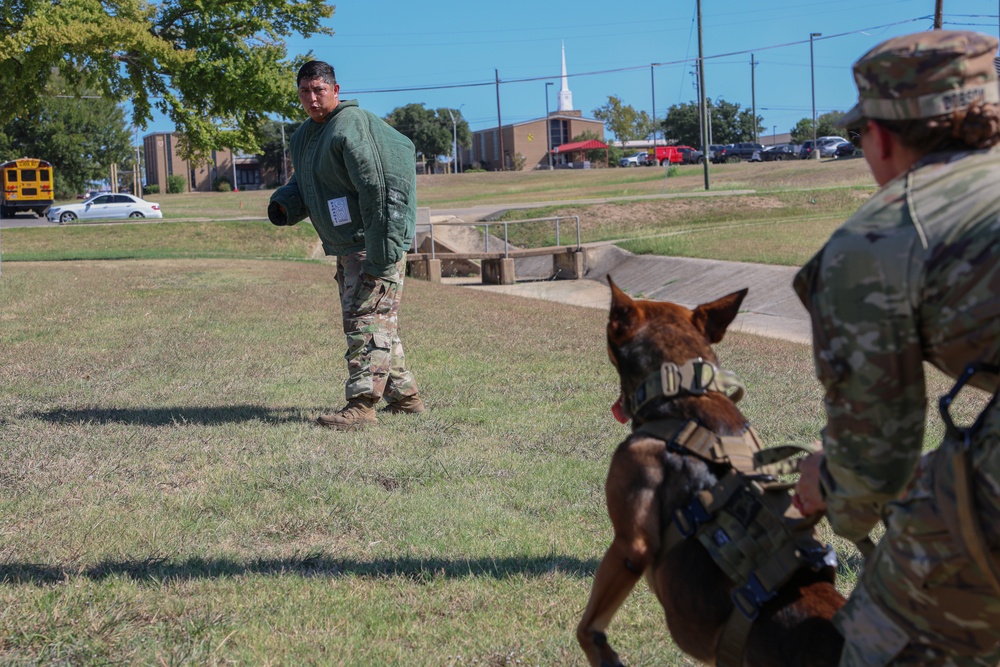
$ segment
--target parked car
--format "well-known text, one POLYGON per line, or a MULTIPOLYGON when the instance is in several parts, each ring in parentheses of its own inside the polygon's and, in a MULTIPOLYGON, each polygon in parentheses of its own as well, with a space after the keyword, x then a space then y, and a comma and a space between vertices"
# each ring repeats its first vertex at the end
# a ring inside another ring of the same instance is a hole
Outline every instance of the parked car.
POLYGON ((732 145, 710 145, 709 161, 715 164, 720 164, 726 162, 728 158, 728 154, 731 149, 732 145))
POLYGON ((682 156, 682 164, 702 164, 704 161, 704 156, 703 152, 693 148, 694 147, 683 146, 678 149, 682 156))
POLYGON ((848 141, 842 137, 834 136, 829 137, 822 137, 817 139, 817 143, 820 153, 820 157, 833 157, 837 146, 848 141))
POLYGON ((162 218, 162 212, 158 203, 150 202, 128 194, 101 194, 76 204, 69 204, 51 207, 47 214, 47 219, 51 222, 67 223, 78 219, 83 220, 93 219, 156 218, 162 218))
MULTIPOLYGON (((836 136, 825 136, 817 138, 816 143, 820 150, 820 157, 832 157, 834 149, 836 145, 847 140, 842 137, 836 136)), ((806 140, 802 145, 799 155, 800 159, 807 159, 812 156, 813 146, 813 140, 806 140)))
POLYGON ((765 147, 761 152, 760 155, 762 161, 780 161, 798 158, 797 154, 793 147, 789 144, 780 144, 765 147))
POLYGON ((620 159, 619 164, 620 167, 632 167, 645 166, 648 161, 649 153, 642 151, 644 152, 638 152, 620 159))
POLYGON ((835 158, 852 156, 856 153, 856 148, 852 142, 846 141, 836 145, 834 153, 835 158))
POLYGON ((751 160, 754 153, 763 149, 763 145, 752 142, 739 142, 731 145, 727 153, 727 161, 751 160))

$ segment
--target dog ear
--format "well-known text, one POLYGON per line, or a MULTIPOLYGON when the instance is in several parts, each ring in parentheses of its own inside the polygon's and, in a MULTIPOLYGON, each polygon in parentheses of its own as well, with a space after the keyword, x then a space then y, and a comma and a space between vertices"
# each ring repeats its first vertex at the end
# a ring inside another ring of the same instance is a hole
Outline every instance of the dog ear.
POLYGON ((745 288, 709 303, 699 305, 693 312, 692 323, 703 333, 712 345, 721 341, 728 327, 738 313, 742 301, 748 292, 748 288, 745 288))
POLYGON ((609 340, 617 343, 626 339, 629 333, 644 320, 644 311, 637 306, 636 302, 617 286, 609 275, 607 279, 611 290, 611 302, 609 315, 608 334, 609 340))

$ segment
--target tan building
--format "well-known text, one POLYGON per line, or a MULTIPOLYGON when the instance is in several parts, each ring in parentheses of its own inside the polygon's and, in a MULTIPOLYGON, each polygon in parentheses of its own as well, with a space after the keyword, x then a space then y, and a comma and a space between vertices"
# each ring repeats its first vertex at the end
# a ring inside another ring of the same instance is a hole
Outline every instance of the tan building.
POLYGON ((196 165, 180 157, 177 152, 179 133, 157 133, 144 136, 145 180, 146 185, 158 185, 161 193, 167 192, 167 177, 177 174, 184 176, 187 191, 209 192, 213 190, 216 179, 224 177, 239 190, 260 190, 267 183, 280 180, 280 175, 263 173, 258 156, 236 155, 228 148, 211 151, 209 162, 205 165, 196 165))

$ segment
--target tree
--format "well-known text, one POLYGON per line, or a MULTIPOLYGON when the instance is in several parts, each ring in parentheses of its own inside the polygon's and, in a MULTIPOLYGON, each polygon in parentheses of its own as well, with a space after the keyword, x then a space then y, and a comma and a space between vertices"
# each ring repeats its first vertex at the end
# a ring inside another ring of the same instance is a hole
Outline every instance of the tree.
MULTIPOLYGON (((452 117, 447 108, 440 108, 435 111, 425 108, 424 103, 412 103, 392 110, 383 120, 407 137, 414 143, 417 152, 430 160, 442 155, 452 155, 453 133, 452 117)), ((471 130, 459 110, 451 109, 455 119, 454 129, 458 136, 459 146, 471 146, 471 130)))
MULTIPOLYGON (((707 99, 711 125, 711 143, 721 144, 751 141, 763 131, 763 119, 760 115, 755 118, 751 109, 741 109, 739 104, 727 102, 721 97, 714 101, 707 99)), ((696 146, 701 146, 699 118, 699 106, 696 101, 671 106, 661 124, 666 137, 681 144, 696 146)))
POLYGON ((603 122, 616 138, 620 142, 644 139, 649 137, 653 132, 654 124, 650 116, 644 111, 638 111, 630 105, 624 104, 621 99, 616 96, 609 96, 606 104, 593 111, 594 117, 603 122))
MULTIPOLYGON (((826 136, 839 136, 843 132, 842 128, 835 127, 835 124, 844 116, 844 112, 838 111, 833 111, 817 116, 815 137, 826 136)), ((801 143, 807 140, 813 140, 813 124, 811 118, 803 118, 791 129, 791 139, 793 143, 801 143)))
POLYGON ((263 138, 260 149, 260 164, 262 171, 267 171, 275 173, 280 181, 286 175, 285 171, 290 171, 290 156, 286 169, 283 169, 283 161, 286 157, 287 143, 291 136, 301 123, 285 123, 269 120, 262 125, 262 132, 263 138), (281 129, 284 124, 285 134, 285 140, 283 143, 281 129))
POLYGON ((53 165, 56 192, 63 196, 85 191, 92 181, 109 179, 110 164, 117 163, 120 178, 130 172, 135 158, 131 145, 131 138, 123 109, 111 100, 92 95, 93 91, 68 87, 61 77, 54 75, 45 88, 48 94, 40 99, 35 113, 28 117, 18 117, 0 127, 0 145, 6 145, 6 150, 0 155, 12 157, 33 157, 46 160, 53 165))
POLYGON ((254 0, 137 2, 133 0, 75 0, 67 3, 48 0, 11 0, 0 7, 0 90, 0 126, 19 116, 28 117, 38 112, 52 68, 56 68, 70 85, 91 88, 112 101, 131 100, 133 125, 147 127, 154 107, 166 114, 185 138, 179 152, 188 159, 204 158, 212 148, 228 147, 254 152, 259 146, 261 124, 267 112, 291 117, 298 112, 293 73, 303 59, 288 60, 284 38, 292 35, 333 34, 320 21, 333 15, 333 7, 322 0, 254 0))

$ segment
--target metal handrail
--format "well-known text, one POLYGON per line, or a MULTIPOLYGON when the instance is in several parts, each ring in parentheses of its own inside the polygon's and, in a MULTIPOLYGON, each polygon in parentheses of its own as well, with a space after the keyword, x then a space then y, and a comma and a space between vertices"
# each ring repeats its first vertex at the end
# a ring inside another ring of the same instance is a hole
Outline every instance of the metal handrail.
MULTIPOLYGON (((489 252, 490 226, 501 224, 504 229, 504 257, 509 259, 510 246, 508 239, 508 226, 514 224, 551 221, 555 221, 556 246, 560 246, 560 230, 559 221, 573 219, 576 227, 576 243, 577 251, 582 251, 581 238, 581 232, 579 216, 556 216, 552 217, 494 222, 436 222, 418 223, 416 227, 430 227, 431 259, 436 259, 436 243, 434 235, 434 225, 447 226, 458 226, 485 227, 485 252, 489 252)), ((413 245, 415 251, 416 240, 414 239, 413 245)))

